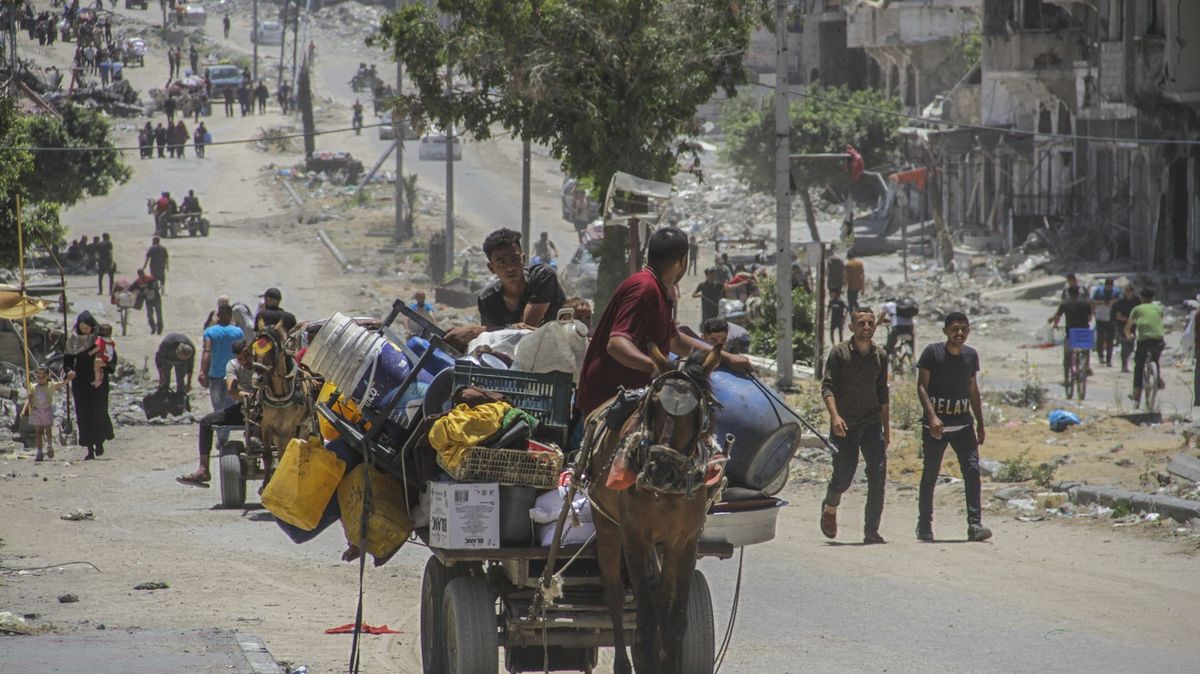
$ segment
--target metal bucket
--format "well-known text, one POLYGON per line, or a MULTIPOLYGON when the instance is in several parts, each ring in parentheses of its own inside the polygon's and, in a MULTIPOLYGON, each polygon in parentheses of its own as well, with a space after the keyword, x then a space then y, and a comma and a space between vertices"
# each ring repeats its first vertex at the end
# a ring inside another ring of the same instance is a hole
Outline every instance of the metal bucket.
POLYGON ((336 312, 322 327, 309 345, 303 359, 304 364, 333 383, 344 393, 349 392, 348 397, 361 407, 367 407, 401 384, 411 369, 411 365, 401 349, 391 343, 383 336, 359 326, 351 318, 336 312))

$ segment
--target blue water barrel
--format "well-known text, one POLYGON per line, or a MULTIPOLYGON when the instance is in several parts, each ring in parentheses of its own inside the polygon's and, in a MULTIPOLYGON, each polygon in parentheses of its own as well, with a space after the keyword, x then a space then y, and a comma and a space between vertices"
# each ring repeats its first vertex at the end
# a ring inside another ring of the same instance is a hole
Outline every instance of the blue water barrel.
POLYGON ((730 486, 748 488, 758 491, 779 490, 784 483, 786 474, 801 437, 801 429, 796 417, 777 392, 753 378, 740 375, 720 367, 709 376, 714 396, 723 408, 716 410, 715 429, 718 441, 723 443, 727 434, 732 434, 735 439, 726 470, 730 486))

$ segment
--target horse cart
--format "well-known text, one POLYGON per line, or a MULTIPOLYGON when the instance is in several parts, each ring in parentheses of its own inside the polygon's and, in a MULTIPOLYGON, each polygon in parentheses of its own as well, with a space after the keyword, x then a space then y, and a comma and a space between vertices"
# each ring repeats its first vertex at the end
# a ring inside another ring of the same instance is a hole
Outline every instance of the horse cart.
MULTIPOLYGON (((262 481, 266 477, 265 464, 266 453, 271 450, 262 443, 257 417, 253 416, 249 403, 243 402, 245 426, 214 426, 214 431, 230 433, 242 432, 242 439, 238 440, 230 438, 220 448, 218 463, 220 504, 225 508, 234 509, 243 507, 246 499, 247 481, 262 481)), ((270 465, 278 465, 278 452, 271 451, 270 465)))
POLYGON ((180 213, 158 217, 158 227, 156 233, 161 236, 166 236, 170 238, 178 238, 185 230, 190 237, 200 236, 208 237, 211 225, 201 212, 191 212, 189 213, 180 213))
MULTIPOLYGON (((426 524, 415 526, 414 533, 431 551, 423 572, 420 611, 420 641, 423 669, 428 674, 492 674, 498 670, 502 648, 504 665, 508 672, 546 671, 594 671, 600 648, 617 645, 613 616, 606 601, 594 532, 583 543, 537 546, 546 537, 528 534, 520 543, 506 542, 505 512, 511 521, 519 520, 522 507, 510 507, 504 503, 504 489, 546 490, 548 496, 559 481, 560 463, 532 483, 507 466, 488 476, 485 469, 467 479, 447 469, 460 487, 499 485, 499 546, 442 545, 453 526, 433 508, 426 524)), ((363 418, 350 422, 325 402, 317 404, 318 412, 367 463, 412 490, 432 491, 434 486, 421 483, 418 451, 438 412, 447 408, 433 392, 438 383, 429 384, 423 401, 406 394, 440 352, 454 358, 454 365, 446 371, 446 392, 474 388, 497 394, 538 419, 540 426, 556 433, 565 447, 573 386, 571 376, 560 372, 541 374, 483 367, 477 359, 461 357, 441 340, 442 332, 398 301, 380 331, 395 348, 402 349, 412 368, 401 384, 373 410, 364 410, 363 418), (419 329, 428 346, 422 354, 411 350, 388 327, 401 313, 419 329)), ((702 674, 714 671, 717 647, 711 596, 705 575, 696 568, 687 583, 687 611, 679 657, 681 673, 702 674)), ((768 535, 749 540, 726 536, 728 527, 716 526, 699 540, 697 558, 729 559, 737 546, 768 540, 774 535, 774 512, 768 535)), ((637 644, 638 608, 630 580, 622 574, 624 604, 621 643, 637 644)), ((565 506, 551 535, 559 541, 566 512, 565 506)), ((661 552, 656 549, 653 556, 662 569, 661 552)), ((366 540, 354 544, 365 551, 366 540)))

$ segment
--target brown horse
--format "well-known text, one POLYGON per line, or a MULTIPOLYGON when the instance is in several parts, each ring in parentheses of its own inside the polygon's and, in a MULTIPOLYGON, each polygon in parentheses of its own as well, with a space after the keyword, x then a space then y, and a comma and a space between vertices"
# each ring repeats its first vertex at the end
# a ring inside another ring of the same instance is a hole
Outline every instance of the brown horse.
POLYGON ((709 436, 713 403, 707 377, 720 361, 719 349, 672 364, 653 346, 649 352, 659 372, 637 408, 617 432, 606 432, 589 461, 590 495, 598 516, 594 518, 597 536, 597 552, 604 584, 605 601, 614 627, 615 673, 627 674, 632 670, 625 649, 625 595, 621 572, 622 558, 637 601, 637 640, 632 651, 636 672, 679 673, 681 648, 686 627, 687 601, 697 558, 698 538, 705 521, 709 498, 714 488, 705 485, 706 472, 717 451, 709 436), (610 472, 623 453, 631 474, 637 473, 636 485, 618 491, 606 486, 610 472))
POLYGON ((288 336, 280 323, 261 332, 254 344, 254 368, 260 375, 256 399, 261 409, 261 433, 264 450, 263 454, 264 484, 268 483, 273 472, 271 448, 281 455, 291 439, 310 435, 313 431, 314 413, 312 386, 308 374, 299 368, 294 357, 285 348, 288 336))

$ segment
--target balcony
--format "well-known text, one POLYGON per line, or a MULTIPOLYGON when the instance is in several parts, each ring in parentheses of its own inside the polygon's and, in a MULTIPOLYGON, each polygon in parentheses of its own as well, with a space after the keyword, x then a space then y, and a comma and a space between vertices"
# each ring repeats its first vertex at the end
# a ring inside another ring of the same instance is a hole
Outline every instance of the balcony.
POLYGON ((1073 77, 1073 63, 1083 57, 1084 42, 1080 33, 1070 32, 1055 33, 1036 31, 1024 31, 1000 35, 989 35, 984 38, 984 71, 999 76, 1036 71, 1042 73, 1060 72, 1063 77, 1073 77))

